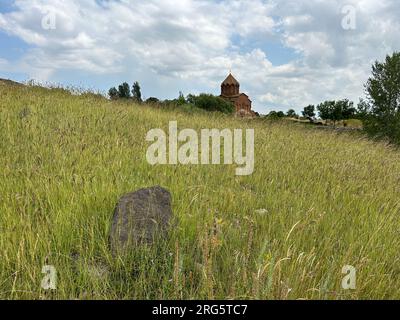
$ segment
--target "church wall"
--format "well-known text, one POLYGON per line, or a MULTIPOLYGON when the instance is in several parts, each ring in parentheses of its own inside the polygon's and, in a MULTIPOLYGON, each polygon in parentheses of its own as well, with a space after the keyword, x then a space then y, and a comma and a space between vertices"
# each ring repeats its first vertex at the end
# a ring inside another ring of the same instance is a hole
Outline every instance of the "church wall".
POLYGON ((236 112, 240 112, 243 111, 249 113, 251 112, 251 101, 244 95, 240 95, 235 102, 236 110, 236 112))

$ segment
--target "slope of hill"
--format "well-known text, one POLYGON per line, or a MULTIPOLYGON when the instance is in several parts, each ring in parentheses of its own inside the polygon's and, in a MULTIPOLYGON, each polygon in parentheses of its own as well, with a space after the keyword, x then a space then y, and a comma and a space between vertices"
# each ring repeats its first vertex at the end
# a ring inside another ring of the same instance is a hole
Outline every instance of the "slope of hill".
POLYGON ((22 86, 22 84, 11 80, 5 79, 0 78, 0 85, 5 86, 22 86))
POLYGON ((0 86, 0 245, 2 254, 0 261, 0 298, 55 299, 105 299, 244 298, 267 299, 359 299, 400 298, 399 229, 400 153, 383 144, 374 143, 359 136, 308 129, 298 125, 236 119, 216 114, 190 114, 108 101, 91 95, 73 96, 61 90, 48 90, 30 87, 0 86), (180 128, 254 128, 256 149, 255 170, 252 176, 235 176, 236 166, 150 166, 146 160, 146 133, 153 128, 167 129, 169 120, 177 120, 180 128), (161 185, 171 190, 177 222, 169 240, 151 248, 142 248, 126 261, 113 258, 107 244, 113 209, 119 197, 126 192, 153 185, 161 185), (40 289, 43 265, 54 265, 58 275, 57 290, 49 293, 40 289), (357 269, 357 286, 355 290, 342 290, 342 268, 347 264, 357 269))

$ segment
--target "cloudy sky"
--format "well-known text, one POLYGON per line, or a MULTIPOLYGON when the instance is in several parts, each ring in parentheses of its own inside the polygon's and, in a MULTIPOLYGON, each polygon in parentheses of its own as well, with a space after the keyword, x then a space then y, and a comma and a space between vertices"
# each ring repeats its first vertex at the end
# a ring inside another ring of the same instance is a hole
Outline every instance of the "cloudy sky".
POLYGON ((271 110, 301 109, 308 104, 315 104, 327 99, 349 98, 355 101, 363 94, 363 85, 367 79, 373 62, 384 58, 386 54, 400 50, 400 0, 325 0, 280 0, 273 1, 251 0, 23 0, 0 0, 0 78, 8 78, 20 81, 30 79, 105 90, 122 82, 140 81, 144 97, 175 98, 181 90, 186 94, 206 92, 219 94, 221 82, 231 70, 241 84, 241 90, 252 98, 255 110, 265 114, 271 110))

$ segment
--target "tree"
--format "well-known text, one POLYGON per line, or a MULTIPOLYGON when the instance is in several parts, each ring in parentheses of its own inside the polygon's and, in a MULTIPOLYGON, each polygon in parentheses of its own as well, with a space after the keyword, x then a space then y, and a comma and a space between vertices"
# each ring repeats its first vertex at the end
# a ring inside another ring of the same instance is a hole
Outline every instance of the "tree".
POLYGON ((190 104, 195 104, 196 96, 192 94, 189 94, 186 99, 187 103, 190 104))
POLYGON ((356 118, 362 120, 366 120, 368 115, 370 112, 370 107, 368 103, 368 102, 363 99, 360 99, 359 103, 358 103, 356 112, 355 117, 356 118))
POLYGON ((286 117, 293 118, 298 118, 298 116, 294 109, 290 109, 290 111, 289 109, 286 115, 288 116, 286 117))
POLYGON ((273 119, 277 119, 278 117, 278 115, 276 111, 272 110, 272 112, 271 110, 267 116, 267 118, 273 119))
POLYGON ((364 126, 367 132, 375 136, 382 137, 387 137, 392 142, 400 143, 400 52, 395 52, 391 57, 388 54, 384 62, 380 62, 376 61, 372 68, 372 74, 365 86, 368 107, 369 111, 364 121, 364 126))
POLYGON ((355 116, 356 110, 353 106, 353 102, 352 102, 347 99, 336 101, 326 101, 318 105, 317 108, 320 118, 324 120, 329 120, 333 121, 335 127, 338 121, 345 120, 349 119, 355 116))
POLYGON ((112 89, 111 87, 108 93, 109 96, 111 100, 115 100, 119 98, 119 94, 118 90, 114 87, 112 89))
POLYGON ((279 118, 284 118, 285 117, 285 113, 283 111, 279 111, 278 110, 277 115, 279 118))
POLYGON ((335 107, 335 101, 325 101, 317 106, 318 114, 319 112, 319 117, 323 120, 332 120, 335 107))
POLYGON ((347 120, 352 118, 355 117, 357 111, 355 107, 353 102, 348 100, 349 99, 344 99, 336 102, 337 108, 339 110, 340 114, 341 120, 347 120))
POLYGON ((177 100, 177 105, 180 106, 184 105, 186 104, 186 100, 183 93, 180 90, 179 95, 179 96, 177 100))
POLYGON ((275 120, 282 118, 286 117, 285 116, 284 112, 280 111, 277 112, 277 111, 272 110, 267 116, 268 119, 277 119, 275 120))
POLYGON ((131 98, 130 92, 130 88, 128 83, 124 82, 123 84, 119 85, 118 93, 119 97, 119 98, 126 99, 127 99, 131 98))
POLYGON ((142 101, 141 88, 138 82, 137 81, 133 83, 132 89, 133 99, 137 102, 141 103, 142 101))
POLYGON ((302 110, 303 117, 307 118, 312 121, 314 121, 314 117, 316 116, 315 111, 315 107, 314 105, 310 105, 306 107, 305 107, 303 111, 302 110))

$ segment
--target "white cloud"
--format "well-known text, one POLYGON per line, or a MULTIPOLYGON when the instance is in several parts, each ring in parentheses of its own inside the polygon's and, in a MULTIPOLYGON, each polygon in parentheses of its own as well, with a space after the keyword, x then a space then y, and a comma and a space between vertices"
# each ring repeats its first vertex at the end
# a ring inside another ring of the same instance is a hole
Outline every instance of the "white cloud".
MULTIPOLYGON (((31 49, 12 67, 15 72, 27 72, 31 77, 49 80, 58 72, 74 70, 105 79, 112 75, 119 75, 127 80, 134 75, 141 75, 141 81, 160 87, 165 81, 176 84, 176 92, 180 90, 178 86, 183 84, 193 92, 212 90, 218 91, 219 83, 231 67, 242 85, 242 89, 251 96, 258 111, 267 112, 266 108, 301 108, 310 103, 317 103, 321 100, 348 97, 356 101, 363 91, 363 84, 367 79, 372 62, 395 50, 400 50, 398 34, 400 29, 400 3, 396 0, 385 0, 378 2, 370 0, 303 1, 283 0, 278 2, 257 0, 208 1, 204 0, 97 1, 59 0, 15 0, 17 10, 0 15, 0 29, 31 44, 31 49), (345 5, 354 5, 357 21, 355 30, 344 30, 341 25, 342 17, 341 8, 345 5), (273 55, 286 54, 284 49, 269 49, 269 44, 276 40, 289 50, 297 52, 299 56, 281 65, 272 64, 273 55), (56 30, 46 30, 42 28, 42 19, 48 12, 56 15, 56 30)), ((3 61, 0 70, 5 68, 3 61)))

